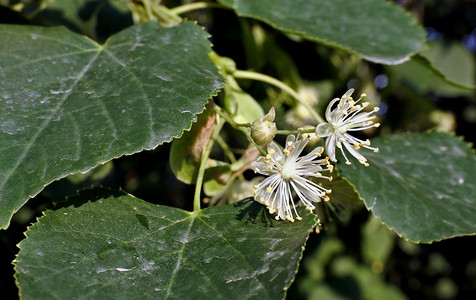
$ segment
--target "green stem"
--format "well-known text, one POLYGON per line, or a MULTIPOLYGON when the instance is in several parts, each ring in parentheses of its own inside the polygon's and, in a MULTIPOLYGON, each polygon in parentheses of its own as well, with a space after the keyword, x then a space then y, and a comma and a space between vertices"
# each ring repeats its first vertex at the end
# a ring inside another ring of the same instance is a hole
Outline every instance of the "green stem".
POLYGON ((231 9, 227 7, 217 3, 203 2, 196 2, 194 3, 186 4, 172 8, 170 11, 171 12, 177 15, 183 14, 191 11, 200 9, 209 8, 216 8, 231 9))
POLYGON ((323 119, 308 103, 304 102, 296 91, 284 83, 270 76, 252 71, 237 70, 233 73, 233 77, 237 78, 246 79, 251 79, 264 82, 275 86, 286 92, 292 96, 299 103, 308 109, 311 114, 315 119, 319 123, 325 122, 323 119))
POLYGON ((249 142, 253 144, 264 157, 268 154, 258 145, 257 145, 251 137, 250 130, 251 124, 249 123, 238 123, 233 120, 232 119, 227 113, 223 112, 221 108, 220 107, 216 105, 215 107, 215 111, 221 116, 232 126, 236 129, 237 129, 243 132, 246 136, 249 142))
POLYGON ((315 133, 315 129, 311 128, 311 129, 293 130, 277 130, 276 134, 285 135, 295 134, 304 133, 315 133))
POLYGON ((195 192, 194 196, 193 211, 199 211, 201 208, 200 203, 201 205, 201 190, 203 182, 205 170, 207 166, 207 161, 214 143, 224 124, 226 120, 222 119, 219 119, 213 131, 210 139, 208 142, 206 147, 202 153, 201 157, 199 170, 197 176, 195 192))
POLYGON ((152 6, 152 9, 159 19, 168 25, 174 25, 179 24, 182 20, 182 18, 176 14, 171 12, 171 9, 166 8, 165 6, 159 5, 157 6, 152 6))
POLYGON ((251 127, 251 124, 249 123, 238 123, 233 120, 227 113, 223 112, 221 108, 216 105, 215 107, 215 111, 222 117, 232 126, 237 129, 239 129, 242 127, 251 127))
POLYGON ((237 162, 235 161, 237 161, 235 157, 227 144, 224 140, 220 135, 218 135, 216 141, 222 149, 232 164, 237 162))
MULTIPOLYGON (((228 145, 220 135, 218 135, 216 141, 220 146, 232 164, 236 163, 237 161, 233 153, 228 145)), ((229 180, 230 182, 237 176, 243 181, 245 180, 244 176, 241 173, 238 175, 231 176, 229 180)))

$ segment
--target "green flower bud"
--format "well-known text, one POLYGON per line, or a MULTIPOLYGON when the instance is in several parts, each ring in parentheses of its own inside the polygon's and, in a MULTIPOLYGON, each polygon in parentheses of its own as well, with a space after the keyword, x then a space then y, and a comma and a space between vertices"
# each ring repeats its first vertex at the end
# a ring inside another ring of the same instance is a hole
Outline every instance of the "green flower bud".
POLYGON ((277 130, 276 124, 273 122, 275 117, 275 111, 273 106, 268 113, 262 118, 254 121, 251 126, 251 136, 255 143, 260 146, 265 146, 273 140, 276 134, 277 130))

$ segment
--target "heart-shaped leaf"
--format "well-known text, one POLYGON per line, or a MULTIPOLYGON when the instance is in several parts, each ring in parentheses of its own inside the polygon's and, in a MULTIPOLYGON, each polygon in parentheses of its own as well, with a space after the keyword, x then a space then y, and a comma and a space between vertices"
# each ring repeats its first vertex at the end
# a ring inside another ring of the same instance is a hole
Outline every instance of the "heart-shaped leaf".
POLYGON ((154 205, 121 192, 113 192, 98 188, 84 191, 69 202, 75 204, 55 211, 48 211, 26 233, 27 238, 19 244, 20 250, 15 263, 17 281, 22 299, 73 299, 123 299, 127 298, 176 299, 228 299, 231 295, 245 299, 254 298, 279 299, 284 297, 286 290, 293 278, 310 230, 316 223, 315 215, 303 213, 303 220, 295 223, 274 220, 263 206, 249 199, 231 205, 214 207, 195 212, 189 212, 170 207, 154 205))
POLYGON ((363 0, 359 1, 349 0, 297 0, 293 1, 283 0, 219 0, 222 4, 233 7, 238 15, 257 19, 263 21, 280 30, 309 39, 345 49, 351 52, 358 53, 366 59, 374 62, 386 64, 397 64, 407 60, 412 55, 423 49, 424 45, 425 33, 412 17, 393 4, 387 1, 375 0, 363 0))
POLYGON ((363 153, 371 165, 367 168, 356 162, 351 165, 339 164, 339 168, 341 175, 353 184, 368 209, 384 223, 399 234, 409 240, 416 242, 430 242, 462 235, 472 235, 476 233, 476 188, 475 184, 476 172, 476 157, 472 149, 460 139, 445 133, 416 134, 394 135, 382 138, 376 138, 373 142, 373 146, 379 147, 380 153, 367 152, 363 153))
POLYGON ((86 37, 72 33, 63 28, 50 28, 4 25, 0 27, 0 109, 0 203, 0 227, 4 228, 8 226, 12 213, 19 209, 28 199, 41 191, 45 185, 69 174, 87 170, 120 156, 154 148, 161 144, 181 135, 184 129, 189 129, 197 114, 202 111, 208 98, 217 92, 223 80, 207 56, 210 51, 207 33, 194 23, 188 22, 169 28, 162 28, 156 21, 131 27, 110 38, 104 45, 99 45, 86 37))

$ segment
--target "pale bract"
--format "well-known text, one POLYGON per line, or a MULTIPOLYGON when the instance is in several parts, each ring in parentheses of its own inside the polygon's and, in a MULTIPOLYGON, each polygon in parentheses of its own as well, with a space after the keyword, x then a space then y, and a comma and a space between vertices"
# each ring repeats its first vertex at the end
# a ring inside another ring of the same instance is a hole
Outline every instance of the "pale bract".
POLYGON ((368 112, 361 112, 370 104, 367 102, 359 103, 366 95, 362 94, 360 98, 355 102, 351 96, 355 89, 349 89, 342 97, 333 99, 329 104, 326 110, 325 117, 327 121, 319 124, 316 128, 316 135, 320 137, 326 137, 325 147, 330 159, 335 162, 336 161, 336 147, 340 150, 345 159, 345 164, 351 164, 345 153, 344 148, 361 163, 368 167, 367 159, 357 151, 362 147, 378 152, 378 148, 370 147, 370 142, 368 139, 364 141, 349 134, 349 132, 365 130, 373 127, 377 127, 381 124, 372 122, 377 117, 373 114, 380 109, 377 107, 368 112), (333 106, 337 103, 336 107, 333 110, 333 106))
POLYGON ((316 147, 311 152, 304 156, 300 156, 304 148, 308 144, 309 140, 307 135, 302 139, 293 135, 289 135, 286 140, 285 147, 283 151, 275 142, 271 142, 267 148, 268 152, 267 156, 262 156, 250 165, 255 172, 267 176, 262 182, 254 186, 254 196, 255 200, 267 206, 270 213, 277 214, 275 218, 285 220, 294 221, 294 215, 297 220, 302 220, 296 210, 296 206, 304 204, 309 211, 316 209, 314 204, 324 200, 329 200, 327 194, 332 191, 323 187, 310 180, 312 177, 332 180, 332 176, 323 176, 320 172, 327 171, 332 171, 333 166, 329 164, 329 158, 319 159, 323 151, 323 147, 316 147), (293 200, 295 195, 298 201, 293 200))

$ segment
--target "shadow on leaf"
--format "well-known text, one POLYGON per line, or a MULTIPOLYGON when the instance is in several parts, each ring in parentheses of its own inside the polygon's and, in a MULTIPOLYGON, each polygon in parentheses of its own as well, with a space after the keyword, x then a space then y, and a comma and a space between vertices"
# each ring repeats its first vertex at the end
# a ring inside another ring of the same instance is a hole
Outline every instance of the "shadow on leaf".
POLYGON ((79 190, 77 194, 72 196, 67 197, 65 201, 56 203, 54 210, 57 210, 61 208, 72 206, 79 207, 88 202, 93 202, 97 201, 101 199, 106 199, 112 197, 116 198, 127 195, 127 192, 115 190, 104 187, 95 187, 89 189, 79 190))
POLYGON ((270 214, 268 213, 263 205, 256 202, 252 198, 248 198, 241 201, 235 203, 234 206, 240 208, 240 212, 235 219, 242 221, 244 220, 245 223, 250 223, 254 224, 261 223, 266 227, 272 227, 274 224, 274 220, 270 214))

